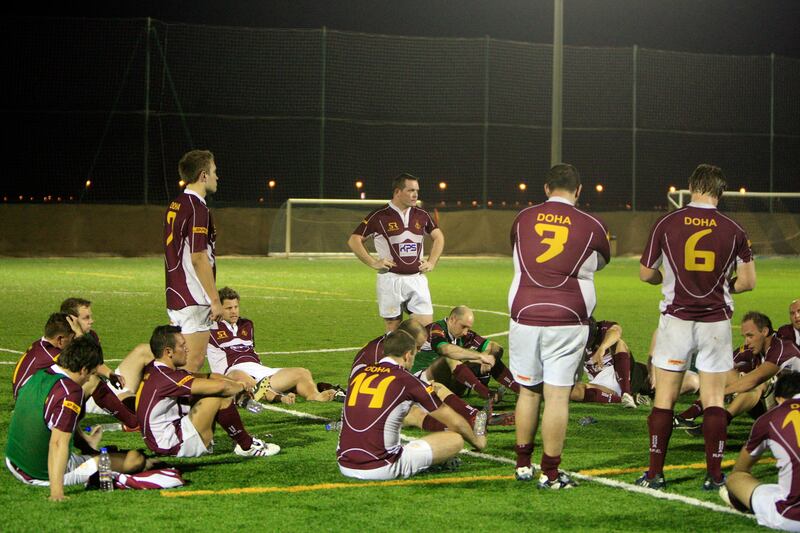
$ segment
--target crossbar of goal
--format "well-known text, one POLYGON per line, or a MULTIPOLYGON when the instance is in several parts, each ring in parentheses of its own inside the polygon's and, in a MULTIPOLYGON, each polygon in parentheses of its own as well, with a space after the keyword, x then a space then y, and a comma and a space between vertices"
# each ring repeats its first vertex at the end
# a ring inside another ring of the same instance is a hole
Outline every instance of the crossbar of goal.
POLYGON ((370 205, 386 205, 391 200, 387 199, 380 200, 378 199, 373 200, 361 199, 336 199, 302 198, 290 198, 287 200, 286 211, 285 246, 285 257, 289 258, 291 254, 292 210, 292 205, 357 205, 361 206, 370 205))
MULTIPOLYGON (((757 192, 725 191, 722 196, 746 198, 800 198, 800 192, 757 192)), ((687 189, 672 191, 668 192, 667 198, 669 203, 678 210, 684 206, 684 198, 691 198, 691 192, 687 189)))

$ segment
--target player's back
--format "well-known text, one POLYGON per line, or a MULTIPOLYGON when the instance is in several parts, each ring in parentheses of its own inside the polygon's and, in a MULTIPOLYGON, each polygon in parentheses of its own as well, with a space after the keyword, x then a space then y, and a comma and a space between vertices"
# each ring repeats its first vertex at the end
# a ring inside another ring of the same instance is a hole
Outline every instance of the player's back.
POLYGON ((399 458, 401 452, 400 435, 403 420, 414 401, 430 411, 435 410, 439 404, 432 395, 432 390, 400 366, 385 359, 378 364, 366 366, 356 372, 349 385, 343 412, 343 422, 337 454, 340 465, 349 468, 362 469, 373 469, 393 463, 399 458))
POLYGON ((648 268, 657 268, 663 264, 664 274, 662 290, 664 298, 661 304, 661 311, 681 319, 709 322, 730 319, 733 309, 733 301, 730 295, 728 278, 738 262, 748 262, 752 260, 752 253, 744 230, 734 221, 720 212, 712 204, 691 204, 662 217, 655 223, 640 262, 648 268))
POLYGON ((610 250, 606 229, 602 222, 559 198, 552 198, 546 202, 521 211, 514 222, 511 233, 515 274, 509 294, 509 303, 512 319, 525 325, 541 326, 586 324, 593 310, 596 300, 593 282, 594 272, 604 267, 610 260, 610 250))
POLYGON ((782 338, 774 333, 769 347, 765 355, 765 360, 777 366, 780 370, 784 370, 796 372, 800 372, 800 348, 791 341, 782 338))
POLYGON ((206 252, 213 270, 215 266, 215 229, 210 212, 204 200, 193 191, 185 191, 169 204, 164 221, 163 234, 166 281, 167 309, 181 309, 190 305, 207 305, 209 301, 191 262, 191 253, 206 252))
POLYGON ((156 360, 149 363, 143 370, 143 376, 136 395, 136 412, 143 438, 150 449, 158 453, 173 454, 180 446, 180 440, 176 433, 176 425, 180 418, 188 414, 190 408, 189 401, 193 376, 182 369, 173 369, 156 360))
POLYGON ((57 362, 61 350, 53 345, 44 338, 41 338, 33 343, 19 359, 12 375, 12 390, 15 399, 21 387, 33 374, 42 369, 48 368, 57 362))
POLYGON ((372 340, 359 351, 356 355, 351 366, 351 378, 356 371, 359 368, 365 366, 376 365, 384 356, 383 345, 386 335, 382 335, 372 340))

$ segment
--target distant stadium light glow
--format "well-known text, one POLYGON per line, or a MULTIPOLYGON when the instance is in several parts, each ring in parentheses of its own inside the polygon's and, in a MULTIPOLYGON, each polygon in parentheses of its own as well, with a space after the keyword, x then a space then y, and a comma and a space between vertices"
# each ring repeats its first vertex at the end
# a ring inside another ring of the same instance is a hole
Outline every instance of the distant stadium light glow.
POLYGON ((601 184, 597 184, 595 188, 597 192, 603 192, 604 188, 605 187, 601 184))
POLYGON ((270 189, 274 189, 276 185, 276 181, 274 180, 269 180, 268 185, 268 186, 270 189))
POLYGON ((92 185, 92 184, 91 180, 87 180, 85 183, 85 187, 88 188, 92 185))
POLYGON ((669 192, 672 193, 676 192, 677 190, 675 186, 670 186, 669 188, 669 192))
POLYGON ((524 192, 527 188, 527 187, 526 183, 522 182, 518 185, 519 190, 524 192))
POLYGON ((746 189, 745 187, 741 187, 739 190, 740 195, 741 194, 745 194, 746 193, 746 189))
POLYGON ((439 182, 439 189, 441 190, 445 190, 447 187, 447 183, 443 181, 441 182, 439 182))
POLYGON ((179 179, 178 185, 179 183, 179 187, 184 187, 185 185, 185 181, 181 179, 180 181, 179 179))
POLYGON ((362 189, 363 185, 363 181, 359 180, 355 182, 355 186, 358 190, 362 189))

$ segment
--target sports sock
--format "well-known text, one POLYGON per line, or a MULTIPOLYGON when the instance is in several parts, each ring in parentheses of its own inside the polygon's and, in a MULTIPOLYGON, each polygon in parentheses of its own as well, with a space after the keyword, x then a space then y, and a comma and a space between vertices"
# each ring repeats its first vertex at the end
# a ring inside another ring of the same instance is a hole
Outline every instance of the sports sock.
POLYGON ((469 369, 467 365, 458 364, 453 371, 453 375, 456 381, 474 390, 478 395, 484 399, 488 399, 490 395, 488 387, 479 381, 473 372, 469 369))
POLYGON ((471 406, 454 394, 450 394, 442 401, 449 406, 468 421, 471 426, 479 410, 471 406))
POLYGON ((518 394, 520 393, 520 385, 514 380, 513 376, 503 362, 497 357, 496 363, 492 368, 490 372, 497 382, 512 390, 514 392, 518 394))
POLYGON ((447 428, 443 423, 437 420, 430 415, 426 415, 423 419, 422 424, 422 429, 426 431, 433 432, 437 432, 446 430, 447 428))
POLYGON ((628 352, 619 352, 612 355, 613 362, 613 366, 615 370, 616 379, 620 387, 622 393, 631 393, 631 382, 630 384, 632 358, 628 352))
POLYGON ((621 403, 621 397, 613 393, 609 393, 596 388, 586 388, 585 391, 583 402, 600 403, 621 403))
POLYGON ((679 415, 681 417, 688 420, 692 420, 703 414, 703 408, 702 404, 700 400, 696 400, 692 405, 679 415))
POLYGON ((523 467, 531 467, 531 457, 533 452, 534 446, 532 442, 528 444, 519 444, 515 445, 515 450, 517 455, 516 464, 516 468, 523 467))
POLYGON ((249 449, 253 441, 252 437, 244 428, 235 404, 232 402, 229 406, 219 410, 216 415, 215 420, 221 425, 231 438, 245 450, 249 449))
POLYGON ((708 473, 715 482, 719 482, 722 477, 721 467, 727 436, 727 412, 721 407, 709 407, 704 411, 703 428, 703 434, 705 445, 707 467, 708 473))
POLYGON ((652 478, 662 473, 669 441, 672 431, 672 426, 673 410, 670 410, 653 407, 652 411, 648 418, 648 425, 650 437, 650 463, 648 473, 648 477, 652 478))
POLYGON ((552 481, 558 478, 558 468, 560 464, 561 460, 561 456, 550 456, 543 453, 541 463, 542 473, 547 474, 548 479, 552 481))
POLYGON ((113 416, 130 428, 136 428, 139 424, 136 415, 123 404, 104 381, 100 382, 93 392, 92 397, 98 406, 108 411, 113 416))

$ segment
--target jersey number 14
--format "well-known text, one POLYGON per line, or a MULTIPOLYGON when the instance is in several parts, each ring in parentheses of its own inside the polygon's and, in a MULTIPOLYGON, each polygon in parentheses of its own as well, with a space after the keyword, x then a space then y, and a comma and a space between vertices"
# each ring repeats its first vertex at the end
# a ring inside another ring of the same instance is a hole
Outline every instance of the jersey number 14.
POLYGON ((379 374, 375 374, 369 375, 363 372, 356 375, 349 385, 352 391, 348 400, 348 406, 355 406, 360 395, 364 395, 372 397, 368 407, 379 409, 383 407, 385 397, 388 386, 396 379, 395 376, 383 376, 379 374), (372 383, 378 381, 373 387, 372 383))

